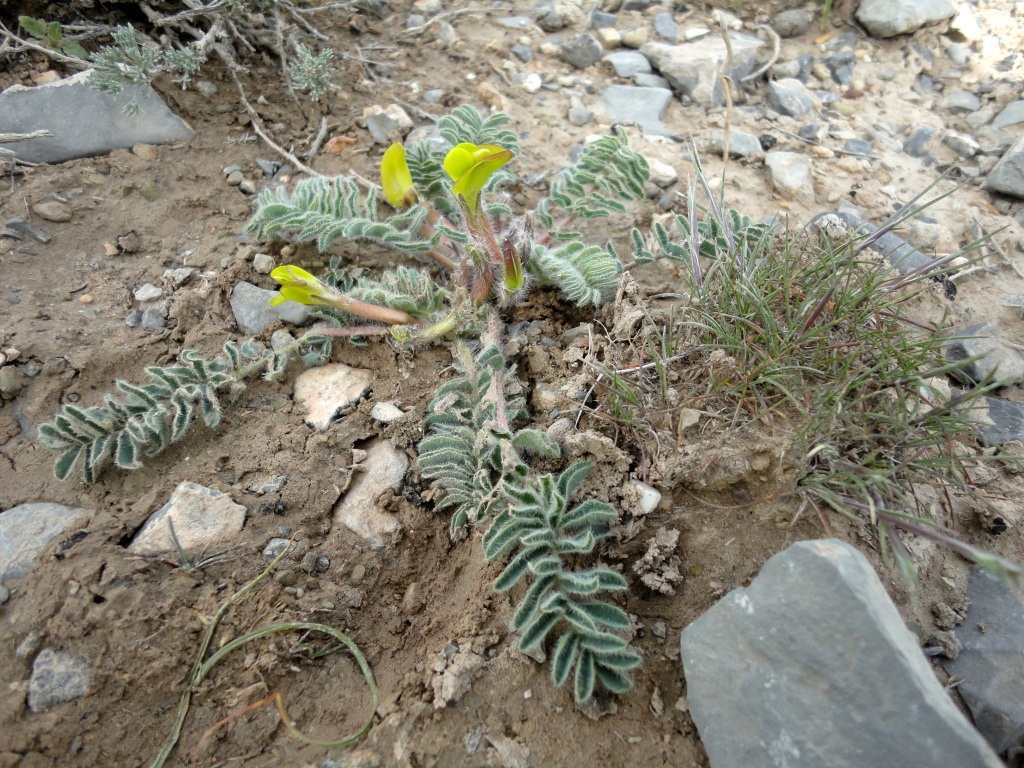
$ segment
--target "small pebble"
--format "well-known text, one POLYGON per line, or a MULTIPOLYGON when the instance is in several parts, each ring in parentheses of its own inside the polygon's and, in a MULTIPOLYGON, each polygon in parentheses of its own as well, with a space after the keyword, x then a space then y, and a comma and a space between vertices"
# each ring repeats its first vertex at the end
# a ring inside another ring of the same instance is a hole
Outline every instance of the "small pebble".
POLYGON ((253 259, 253 267, 255 271, 261 274, 270 274, 275 267, 275 261, 272 256, 264 253, 257 253, 253 259))
POLYGON ((143 310, 140 308, 136 308, 127 315, 125 319, 125 323, 127 326, 132 328, 140 326, 142 322, 143 310))
POLYGON ((32 210, 39 216, 44 219, 53 222, 66 222, 71 220, 72 216, 72 209, 66 204, 56 200, 46 200, 32 205, 32 210))
POLYGON ((366 571, 365 567, 361 564, 356 564, 351 571, 349 578, 349 583, 354 586, 358 586, 364 579, 366 571))
POLYGON ((90 294, 83 294, 79 299, 79 303, 87 305, 93 303, 94 299, 90 294))
POLYGON ((262 553, 264 557, 271 559, 275 558, 282 554, 287 547, 289 553, 293 552, 299 544, 287 538, 272 538, 265 547, 262 553))
POLYGON ((136 301, 143 303, 157 300, 163 296, 163 289, 150 283, 145 283, 134 292, 134 297, 136 301))
POLYGON ((147 144, 136 144, 132 149, 133 154, 142 159, 150 161, 157 159, 157 149, 153 145, 147 144))
POLYGON ((142 327, 147 331, 152 332, 158 331, 166 326, 166 319, 159 309, 155 307, 149 307, 143 311, 141 322, 142 327))
POLYGON ((235 170, 228 174, 226 179, 227 185, 234 186, 239 186, 244 179, 243 173, 239 170, 235 170))

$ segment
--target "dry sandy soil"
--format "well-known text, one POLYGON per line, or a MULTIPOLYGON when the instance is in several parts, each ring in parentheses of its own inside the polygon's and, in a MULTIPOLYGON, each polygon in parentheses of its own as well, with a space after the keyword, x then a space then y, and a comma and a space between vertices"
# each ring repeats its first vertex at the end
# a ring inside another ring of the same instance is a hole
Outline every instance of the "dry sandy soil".
MULTIPOLYGON (((786 441, 765 428, 752 440, 723 441, 714 421, 643 446, 597 415, 582 422, 597 434, 584 449, 600 466, 586 489, 624 509, 621 531, 603 556, 631 576, 624 607, 637 618, 634 645, 644 657, 633 692, 608 703, 601 720, 574 707, 570 691, 552 688, 547 667, 517 653, 508 626, 512 602, 489 589, 500 566, 483 564, 478 535, 452 545, 446 520, 422 499, 426 488, 415 469, 388 506, 402 521, 400 535, 376 552, 329 515, 352 474, 353 454, 383 434, 414 456, 423 414, 436 382, 450 373, 451 357, 443 347, 410 354, 380 340, 360 348, 337 343, 334 360, 375 371, 371 396, 324 434, 308 430, 290 396, 298 365, 279 383, 248 388, 214 432, 203 427, 138 472, 107 471, 95 485, 56 481, 34 431, 65 403, 96 404, 118 376, 139 382, 143 366, 171 362, 184 347, 214 353, 227 337, 239 337, 227 299, 239 279, 274 287, 250 262, 258 247, 237 242, 251 213, 252 198, 225 183, 222 168, 236 163, 258 185, 257 158, 279 159, 252 135, 230 82, 214 63, 203 75, 219 86, 212 98, 157 82, 164 99, 196 129, 195 140, 139 155, 127 150, 7 176, 0 190, 0 217, 30 216, 31 204, 57 194, 75 210, 67 224, 30 219, 55 235, 48 245, 0 239, 0 340, 43 368, 17 397, 0 405, 0 509, 43 499, 86 509, 87 521, 46 554, 30 577, 11 583, 11 600, 0 608, 0 767, 148 765, 171 730, 183 684, 205 626, 223 601, 265 567, 262 549, 270 538, 299 532, 299 547, 269 580, 227 615, 213 645, 258 626, 289 620, 321 621, 351 635, 367 657, 382 693, 375 726, 355 753, 333 752, 338 764, 435 766, 484 765, 707 765, 707 760, 688 712, 678 648, 678 633, 727 591, 750 582, 766 559, 796 540, 824 536, 823 524, 810 513, 791 526, 798 504, 785 496, 791 482, 774 451, 786 441), (132 557, 124 546, 182 480, 220 489, 248 508, 248 520, 225 562, 190 571, 163 560, 132 557), (95 671, 88 695, 40 714, 30 714, 25 699, 31 664, 13 652, 29 635, 88 660, 95 671), (763 469, 737 474, 719 488, 665 487, 659 509, 640 517, 628 479, 657 481, 657 460, 696 444, 707 473, 740 457, 763 469), (135 288, 183 265, 200 273, 170 296, 169 328, 155 334, 125 325, 135 288), (671 596, 648 590, 632 571, 659 528, 677 530, 683 582, 671 596), (452 642, 485 660, 468 691, 447 708, 435 708, 433 682, 452 642), (368 415, 373 403, 394 400, 412 414, 399 426, 383 428, 368 415), (279 474, 289 478, 281 492, 257 497, 248 486, 279 474), (321 554, 330 560, 326 572, 313 565, 321 554)), ((325 105, 293 108, 272 60, 252 59, 246 84, 256 108, 281 142, 303 150, 327 114, 331 134, 356 140, 343 153, 316 157, 316 170, 375 178, 382 149, 358 123, 364 107, 402 99, 436 114, 465 102, 483 106, 477 87, 486 82, 502 95, 524 148, 517 170, 524 178, 567 162, 570 149, 607 126, 572 127, 564 119, 569 98, 558 90, 529 94, 507 83, 500 66, 516 36, 481 13, 454 20, 460 42, 445 48, 432 35, 397 37, 410 8, 395 2, 388 20, 340 13, 323 25, 338 53, 337 91, 325 105), (425 105, 416 95, 431 88, 446 89, 442 106, 425 105)), ((292 740, 271 705, 241 715, 199 744, 207 729, 241 707, 279 691, 300 730, 324 740, 356 730, 369 713, 370 699, 356 665, 343 653, 312 661, 289 654, 290 642, 278 636, 228 658, 198 690, 172 765, 316 766, 328 751, 292 740)), ((728 165, 729 204, 754 218, 783 211, 795 227, 854 192, 872 218, 924 188, 937 173, 914 158, 889 153, 870 170, 844 171, 826 159, 816 205, 774 199, 759 162, 728 165)), ((932 605, 963 606, 966 562, 918 545, 920 584, 913 594, 881 563, 871 531, 834 515, 830 530, 866 551, 923 643, 933 636, 932 605)), ((578 360, 588 350, 561 342, 563 332, 593 318, 589 312, 567 308, 554 293, 538 293, 509 320, 542 320, 542 334, 557 343, 539 359, 518 358, 527 392, 561 387, 587 371, 578 360)), ((953 303, 936 292, 916 307, 923 317, 960 322, 991 318, 1015 341, 1024 341, 1024 327, 1016 310, 994 307, 998 294, 1024 294, 1024 283, 1010 269, 997 268, 965 278, 953 303)), ((977 186, 967 185, 932 214, 944 225, 938 251, 961 245, 975 216, 990 230, 1010 221, 977 186)), ((896 127, 936 119, 895 97, 917 73, 901 69, 896 81, 875 81, 853 124, 886 118, 896 127)), ((985 533, 974 505, 962 499, 944 517, 964 539, 1024 562, 1024 538, 1018 524, 998 538, 985 533)), ((906 40, 872 41, 849 24, 850 8, 838 7, 832 32, 855 31, 876 67, 901 61, 906 40)), ((699 135, 725 118, 673 102, 664 120, 674 131, 699 135)), ((647 140, 633 132, 637 148, 687 174, 685 148, 669 140, 647 140)), ((994 469, 977 480, 981 493, 1012 500, 1024 490, 1016 478, 994 469)), ((679 290, 678 272, 656 264, 636 275, 647 294, 679 290)), ((537 71, 588 78, 599 87, 614 77, 599 66, 578 74, 552 56, 538 55, 537 71)), ((337 245, 330 250, 371 269, 393 258, 375 247, 337 245)), ((27 83, 50 66, 40 55, 0 74, 0 85, 27 83)), ((648 200, 610 231, 616 237, 660 211, 648 200)), ((738 111, 735 126, 790 142, 787 135, 738 111)), ((326 263, 311 247, 301 247, 291 261, 310 268, 326 263)), ((1010 228, 998 240, 1018 259, 1020 228, 1010 228)), ((513 189, 514 204, 528 204, 538 193, 525 185, 513 189)), ((817 24, 807 36, 784 45, 814 51, 817 24)), ((613 327, 616 307, 598 312, 599 327, 613 327)), ((937 48, 935 30, 918 33, 921 44, 937 48)), ((721 175, 721 160, 706 159, 708 176, 721 175)), ((280 260, 280 242, 263 249, 280 260)))

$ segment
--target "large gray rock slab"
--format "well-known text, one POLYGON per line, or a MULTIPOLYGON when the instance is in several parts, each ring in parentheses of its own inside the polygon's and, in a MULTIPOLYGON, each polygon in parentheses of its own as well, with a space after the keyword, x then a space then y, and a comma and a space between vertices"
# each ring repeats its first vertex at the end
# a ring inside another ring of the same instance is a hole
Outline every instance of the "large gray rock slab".
POLYGON ((0 584, 6 580, 25 577, 34 567, 43 551, 52 540, 86 517, 85 510, 48 502, 37 502, 18 505, 0 513, 0 584))
POLYGON ((243 529, 247 509, 242 505, 235 503, 229 495, 191 482, 181 482, 164 505, 153 513, 136 535, 128 548, 134 554, 146 556, 177 553, 170 529, 172 524, 179 545, 187 553, 210 552, 212 547, 231 540, 243 529))
POLYGON ((1024 198, 1024 132, 1005 153, 989 173, 984 186, 990 190, 1014 196, 1020 198, 1024 198))
POLYGON ((728 74, 736 84, 754 70, 756 51, 763 43, 756 38, 730 31, 730 41, 733 56, 731 66, 723 72, 728 55, 724 40, 718 35, 693 42, 674 45, 655 41, 644 44, 640 50, 669 82, 675 91, 690 98, 698 104, 707 108, 724 105, 725 101, 719 74, 728 74))
POLYGON ((400 520, 392 513, 380 508, 380 498, 387 489, 398 493, 409 465, 409 458, 404 452, 385 440, 372 444, 348 491, 336 505, 333 512, 335 522, 344 526, 364 539, 375 549, 382 548, 391 535, 400 528, 400 520))
POLYGON ((681 634, 681 656, 685 671, 690 711, 714 768, 821 768, 891 768, 895 766, 928 766, 932 768, 999 768, 1002 764, 989 745, 958 710, 944 690, 865 557, 853 547, 836 539, 800 542, 771 558, 748 588, 733 590, 681 634))
POLYGON ((95 89, 90 83, 94 70, 87 70, 71 77, 36 87, 12 86, 0 94, 0 133, 27 133, 42 129, 50 131, 54 136, 0 145, 0 149, 9 149, 21 160, 36 163, 58 163, 78 158, 99 155, 120 148, 128 148, 138 144, 154 144, 191 140, 195 133, 183 120, 172 113, 149 85, 129 85, 117 96, 95 89), (137 114, 127 115, 122 110, 134 99, 138 106, 137 114))
POLYGON ((970 710, 977 728, 999 754, 1014 750, 1024 751, 1024 602, 1002 583, 982 568, 972 568, 969 574, 968 594, 969 608, 963 624, 954 631, 963 648, 957 659, 944 661, 943 665, 949 674, 963 678, 957 689, 970 710))
POLYGON ((634 123, 639 124, 646 134, 664 136, 671 135, 668 129, 660 120, 673 96, 669 89, 615 85, 611 85, 603 91, 598 107, 611 122, 634 123))
POLYGON ((996 324, 985 322, 972 325, 957 331, 945 344, 945 357, 952 362, 963 361, 963 366, 950 372, 955 378, 968 385, 976 384, 990 377, 995 380, 1009 379, 1011 383, 1019 383, 1024 380, 1024 355, 1002 339, 1001 330, 996 324))
POLYGON ((236 323, 243 332, 250 334, 259 334, 268 326, 281 320, 296 325, 302 324, 309 318, 310 307, 290 300, 276 306, 271 306, 269 302, 278 292, 261 288, 245 281, 240 281, 232 291, 230 304, 236 323))
POLYGON ((856 12, 856 18, 875 37, 886 38, 901 34, 910 33, 926 25, 952 18, 957 13, 957 6, 950 0, 862 0, 856 12))
POLYGON ((35 658, 29 683, 28 702, 31 712, 38 713, 58 704, 73 701, 86 693, 89 687, 92 671, 87 662, 64 651, 56 651, 51 648, 43 648, 35 658))

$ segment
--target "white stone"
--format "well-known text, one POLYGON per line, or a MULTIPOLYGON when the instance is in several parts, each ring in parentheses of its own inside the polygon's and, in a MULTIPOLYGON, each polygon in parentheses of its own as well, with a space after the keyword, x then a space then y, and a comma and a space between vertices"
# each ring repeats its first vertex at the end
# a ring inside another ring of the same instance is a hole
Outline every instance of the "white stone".
POLYGON ((727 61, 731 62, 726 72, 736 83, 753 71, 757 51, 764 45, 759 39, 738 33, 730 33, 731 57, 721 36, 708 37, 697 41, 675 45, 659 42, 648 42, 639 49, 679 94, 686 95, 705 108, 724 105, 725 100, 719 76, 727 61))
POLYGON ((927 24, 935 23, 953 17, 958 10, 951 0, 861 0, 855 16, 868 30, 873 36, 884 38, 912 32, 927 24))
POLYGON ((272 272, 276 265, 274 258, 268 254, 262 253, 257 253, 253 259, 253 267, 256 272, 262 274, 269 274, 272 272))
POLYGON ((678 173, 674 167, 658 160, 649 160, 650 180, 656 185, 661 188, 667 188, 678 181, 678 173))
POLYGON ((174 534, 185 553, 209 552, 212 546, 229 540, 241 531, 246 517, 246 507, 235 502, 227 494, 190 482, 181 482, 164 505, 151 515, 128 548, 133 554, 146 556, 173 553, 177 551, 170 533, 170 524, 173 524, 174 534))
POLYGON ((543 87, 543 80, 540 74, 536 72, 529 72, 523 78, 520 84, 523 89, 528 93, 536 93, 543 87))
POLYGON ((134 299, 142 303, 153 301, 162 297, 163 291, 161 288, 150 283, 145 283, 134 292, 134 299))
POLYGON ((401 526, 396 516, 378 508, 378 498, 387 489, 398 492, 409 465, 408 456, 388 441, 374 443, 367 451, 366 459, 361 463, 362 471, 355 476, 349 489, 335 507, 333 513, 335 522, 343 525, 366 540, 374 548, 383 547, 387 539, 401 526))
POLYGON ((656 509, 661 500, 662 495, 658 490, 647 484, 637 480, 633 480, 629 482, 640 494, 639 506, 642 514, 649 514, 656 509))
POLYGON ((373 372, 366 369, 359 369, 338 363, 310 369, 299 375, 295 382, 294 397, 296 402, 306 413, 305 422, 318 431, 323 431, 332 423, 341 410, 357 401, 368 390, 373 377, 373 372))
POLYGON ((786 199, 812 203, 814 199, 813 181, 810 163, 805 157, 797 153, 780 151, 766 153, 765 164, 768 171, 768 177, 773 189, 786 199))
POLYGON ((404 135, 411 131, 414 126, 413 121, 402 107, 396 104, 391 104, 384 110, 384 114, 392 119, 395 123, 400 133, 404 135))
POLYGON ((380 422, 385 423, 390 423, 403 417, 406 414, 394 403, 389 401, 376 403, 371 410, 371 417, 380 422))

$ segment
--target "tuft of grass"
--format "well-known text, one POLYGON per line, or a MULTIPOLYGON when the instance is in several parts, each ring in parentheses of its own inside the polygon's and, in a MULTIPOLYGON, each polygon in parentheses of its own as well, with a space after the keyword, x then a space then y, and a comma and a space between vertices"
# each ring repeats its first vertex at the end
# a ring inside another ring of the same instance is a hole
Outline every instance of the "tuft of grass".
MULTIPOLYGON (((837 240, 775 231, 771 226, 735 232, 737 215, 709 196, 709 207, 697 209, 691 184, 687 218, 678 215, 670 227, 661 226, 641 256, 665 256, 681 262, 689 296, 672 328, 647 327, 645 350, 654 364, 601 372, 610 385, 604 406, 634 435, 646 431, 638 424, 644 413, 683 404, 724 413, 728 430, 759 422, 789 436, 801 509, 830 510, 868 524, 876 532, 881 552, 912 579, 913 569, 899 531, 926 536, 966 555, 1006 580, 1024 577, 1023 569, 961 543, 937 518, 944 499, 972 492, 970 468, 995 457, 981 455, 969 415, 971 403, 1004 382, 988 381, 962 393, 950 389, 945 376, 955 365, 944 361, 944 329, 912 319, 906 309, 910 300, 944 280, 951 258, 902 275, 885 261, 868 257, 865 242, 852 236, 837 240), (677 383, 676 403, 665 399, 667 378, 677 383), (928 505, 925 496, 940 500, 928 505)), ((696 162, 699 187, 710 190, 696 162)), ((634 244, 645 241, 634 231, 634 244)))

